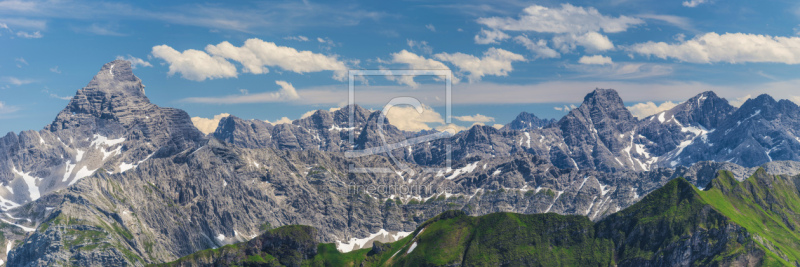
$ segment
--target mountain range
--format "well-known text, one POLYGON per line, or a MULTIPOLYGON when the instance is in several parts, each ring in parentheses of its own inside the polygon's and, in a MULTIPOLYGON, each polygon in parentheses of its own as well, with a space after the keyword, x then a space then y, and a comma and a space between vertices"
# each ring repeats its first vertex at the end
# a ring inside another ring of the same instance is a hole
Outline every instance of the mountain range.
MULTIPOLYGON (((549 218, 596 230, 586 237, 609 249, 606 262, 634 264, 638 258, 617 251, 632 245, 650 254, 663 247, 621 243, 619 235, 600 231, 597 225, 618 220, 667 184, 689 192, 681 177, 698 188, 721 188, 719 171, 727 171, 727 186, 749 181, 749 176, 790 175, 800 173, 798 126, 799 107, 789 100, 776 101, 766 94, 749 100, 737 109, 712 92, 704 92, 669 110, 641 119, 632 116, 615 90, 596 89, 587 95, 580 106, 559 120, 545 120, 524 112, 502 129, 478 125, 466 130, 391 150, 391 158, 384 154, 349 157, 347 152, 367 152, 384 144, 411 143, 432 133, 401 131, 377 113, 352 104, 333 112, 322 110, 288 124, 274 124, 232 116, 221 119, 215 132, 206 136, 194 127, 186 111, 150 104, 140 79, 134 75, 129 61, 117 60, 104 65, 87 86, 79 90, 51 124, 38 131, 10 133, 0 139, 0 230, 8 266, 78 265, 83 266, 124 266, 171 262, 195 252, 235 244, 252 244, 263 249, 265 240, 280 240, 282 231, 302 232, 316 242, 331 243, 317 252, 344 253, 395 241, 412 240, 429 220, 452 209, 461 211, 453 216, 475 227, 484 216, 513 213, 525 214, 556 213, 563 215, 512 215, 539 222, 549 218), (392 171, 367 173, 353 172, 354 168, 380 168, 392 171)), ((761 231, 762 242, 737 242, 747 249, 784 246, 761 231)), ((697 203, 719 209, 725 206, 694 191, 702 197, 687 196, 697 203)), ((761 256, 748 254, 747 259, 774 259, 769 252, 761 256)), ((737 217, 719 210, 718 227, 724 219, 737 217)), ((798 259, 785 253, 773 253, 786 262, 798 259)), ((270 250, 268 254, 284 265, 281 254, 270 250)), ((315 258, 309 251, 288 257, 315 258)), ((772 212, 796 211, 793 206, 772 212)), ((316 248, 305 241, 295 245, 316 248)), ((736 224, 757 233, 743 222, 736 224)), ((652 212, 641 216, 661 216, 652 212)), ((413 261, 398 261, 402 266, 413 261)))

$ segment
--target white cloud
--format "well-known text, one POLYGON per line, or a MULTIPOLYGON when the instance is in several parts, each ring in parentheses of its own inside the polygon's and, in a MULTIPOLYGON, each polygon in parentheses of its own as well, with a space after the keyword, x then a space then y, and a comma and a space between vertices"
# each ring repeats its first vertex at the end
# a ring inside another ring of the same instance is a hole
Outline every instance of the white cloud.
POLYGON ((289 40, 291 40, 305 42, 310 40, 305 36, 299 35, 297 36, 290 36, 284 37, 284 39, 289 40))
MULTIPOLYGON (((306 118, 312 115, 318 111, 319 110, 311 110, 301 115, 301 119, 306 118)), ((341 107, 333 107, 328 110, 329 112, 333 112, 337 111, 341 109, 341 107)))
MULTIPOLYGON (((401 51, 396 53, 392 53, 391 63, 406 65, 408 69, 417 70, 447 70, 451 69, 443 63, 439 61, 420 56, 406 50, 401 51)), ((387 75, 386 78, 392 81, 397 81, 398 83, 407 85, 413 88, 420 86, 414 80, 414 76, 397 76, 387 75)), ((458 83, 458 79, 452 76, 451 83, 458 83)))
POLYGON ((446 131, 451 133, 452 135, 461 131, 468 130, 468 129, 469 128, 454 124, 450 123, 452 124, 443 125, 435 127, 436 130, 439 131, 444 132, 446 131))
POLYGON ((658 105, 651 101, 644 103, 639 103, 632 106, 628 106, 627 108, 631 113, 635 117, 642 119, 654 114, 671 109, 678 105, 672 101, 668 101, 658 105))
POLYGON ((278 95, 279 99, 286 100, 294 100, 299 98, 299 96, 295 88, 289 83, 285 81, 276 81, 276 84, 280 86, 281 88, 278 93, 278 95))
POLYGON ((400 130, 409 131, 415 131, 428 130, 432 129, 429 125, 430 123, 437 124, 444 124, 444 120, 440 114, 430 107, 423 105, 421 113, 411 106, 395 106, 390 108, 386 116, 389 122, 400 130))
POLYGON ((54 67, 49 69, 50 71, 54 73, 61 74, 61 72, 58 68, 60 67, 56 66, 54 67))
MULTIPOLYGON (((485 25, 495 31, 512 31, 546 33, 554 34, 553 44, 564 53, 572 51, 578 46, 584 47, 588 52, 592 53, 614 49, 614 45, 607 37, 599 32, 614 33, 627 31, 631 27, 645 23, 642 19, 625 16, 614 17, 603 15, 596 9, 591 7, 585 8, 563 3, 560 7, 552 8, 536 5, 525 8, 518 18, 504 17, 484 17, 478 19, 478 23, 485 25)), ((539 42, 539 47, 547 47, 539 42)), ((525 40, 516 40, 521 43, 525 40)))
POLYGON ((541 39, 535 42, 531 40, 526 36, 521 35, 514 38, 517 43, 521 44, 526 47, 529 51, 533 52, 535 56, 534 58, 556 58, 560 57, 560 53, 551 48, 547 46, 547 41, 541 39))
POLYGON ((577 61, 581 64, 594 65, 609 65, 613 64, 612 59, 609 57, 604 56, 600 55, 595 55, 591 56, 583 56, 577 61))
POLYGON ((29 84, 35 82, 35 80, 29 79, 22 79, 14 77, 8 76, 7 77, 3 77, 3 79, 6 83, 18 86, 29 84))
POLYGON ((719 34, 710 32, 679 43, 668 44, 664 42, 650 42, 635 44, 629 49, 641 55, 652 56, 663 59, 672 58, 680 61, 694 63, 711 63, 722 62, 731 63, 762 62, 793 64, 800 64, 800 37, 787 37, 738 33, 731 33, 719 34))
POLYGON ((433 51, 432 47, 425 41, 417 41, 409 39, 407 39, 407 44, 411 50, 415 50, 416 49, 426 54, 431 54, 433 51))
POLYGON ((673 40, 675 40, 679 42, 684 42, 686 37, 686 35, 682 33, 679 33, 673 36, 673 40))
MULTIPOLYGON (((228 42, 223 42, 217 45, 209 45, 204 49, 211 55, 236 61, 242 64, 244 72, 256 74, 269 73, 268 67, 278 67, 284 70, 300 73, 327 71, 334 71, 334 78, 341 81, 346 79, 346 65, 335 56, 324 55, 307 51, 299 51, 291 47, 281 46, 255 38, 252 38, 245 41, 243 46, 237 47, 228 42)), ((318 40, 326 41, 318 37, 318 40)))
POLYGON ((60 96, 54 93, 50 93, 49 95, 50 97, 59 99, 64 100, 70 100, 74 97, 68 96, 60 96))
POLYGON ((191 120, 195 127, 205 134, 209 134, 214 132, 218 126, 221 119, 231 115, 227 113, 223 113, 216 115, 212 118, 192 117, 191 120))
POLYGON ((435 57, 440 60, 449 62, 458 67, 460 72, 469 72, 467 78, 472 82, 480 81, 482 77, 487 75, 502 76, 507 76, 509 72, 513 70, 511 62, 518 61, 526 61, 523 56, 498 48, 489 48, 484 54, 482 58, 471 55, 460 53, 449 54, 445 53, 436 54, 435 57))
MULTIPOLYGON (((625 63, 616 63, 612 65, 574 65, 580 67, 602 69, 609 69, 608 74, 601 73, 592 73, 578 79, 573 79, 515 84, 486 82, 458 84, 458 97, 454 94, 452 101, 453 105, 482 104, 501 104, 572 103, 581 99, 595 88, 612 88, 618 91, 621 97, 628 103, 673 101, 677 99, 688 99, 704 91, 714 91, 720 96, 730 100, 747 94, 758 95, 766 93, 776 98, 788 99, 793 96, 799 95, 797 89, 800 79, 781 81, 738 83, 726 85, 718 85, 693 81, 681 81, 657 79, 635 79, 631 77, 648 77, 656 74, 634 72, 627 75, 617 74, 623 72, 616 66, 625 66, 625 63), (620 75, 621 79, 608 79, 605 75, 620 75)), ((402 85, 370 85, 370 90, 359 90, 358 105, 384 106, 387 100, 402 95, 410 95, 422 100, 428 106, 445 106, 440 83, 423 83, 417 89, 402 85)), ((299 93, 301 97, 294 103, 314 105, 341 105, 348 102, 348 89, 338 84, 303 88, 299 93)), ((646 63, 637 68, 641 63, 632 64, 631 69, 653 68, 651 69, 669 68, 669 66, 646 66, 655 64, 646 63)))
POLYGON ((29 64, 24 58, 20 57, 21 58, 15 58, 15 61, 18 62, 16 65, 18 68, 22 68, 24 66, 28 66, 29 64))
POLYGON ((436 32, 436 30, 434 26, 435 25, 429 24, 425 25, 425 27, 429 30, 433 32, 436 32))
POLYGON ((492 125, 492 127, 499 130, 500 129, 504 127, 506 125, 500 124, 496 124, 492 125))
POLYGON ((479 122, 484 123, 491 122, 495 121, 495 118, 479 114, 475 114, 477 115, 455 116, 453 118, 460 121, 469 122, 479 122))
POLYGON ((271 122, 267 120, 264 121, 266 122, 274 125, 283 124, 291 124, 293 121, 287 117, 283 117, 274 122, 271 122))
POLYGON ((86 32, 97 35, 110 36, 125 36, 126 34, 121 33, 117 31, 116 26, 112 25, 100 25, 93 23, 89 27, 83 28, 77 28, 74 30, 81 32, 86 32))
POLYGON ((587 52, 592 53, 600 52, 614 49, 614 44, 610 41, 608 37, 597 32, 589 32, 581 34, 571 34, 556 35, 553 39, 554 46, 556 47, 565 53, 575 50, 577 46, 583 47, 587 52))
POLYGON ((632 17, 622 16, 616 18, 600 14, 598 10, 591 7, 587 8, 574 6, 570 4, 562 4, 560 8, 548 8, 543 6, 535 5, 525 8, 519 18, 497 17, 479 18, 478 22, 491 28, 508 31, 525 31, 549 33, 581 33, 602 31, 608 33, 625 32, 628 28, 645 23, 640 19, 632 17))
POLYGON ((499 30, 494 29, 490 30, 485 29, 481 29, 480 33, 474 36, 474 40, 476 44, 496 44, 500 41, 506 40, 511 37, 509 35, 499 30))
POLYGON ((180 100, 182 101, 196 103, 223 104, 259 103, 277 102, 286 101, 293 101, 299 99, 300 97, 296 90, 291 83, 279 80, 274 82, 281 87, 277 92, 269 92, 246 94, 241 94, 218 97, 191 97, 180 100))
POLYGON ((15 28, 20 28, 36 30, 44 30, 47 24, 45 20, 38 20, 19 18, 0 18, 0 28, 5 28, 3 29, 11 30, 9 25, 15 28))
POLYGON ((695 32, 696 30, 692 24, 691 20, 687 18, 678 16, 670 15, 648 14, 640 14, 636 17, 664 22, 672 25, 687 31, 695 32))
POLYGON ((554 110, 568 112, 571 110, 577 108, 573 105, 571 106, 565 105, 562 107, 554 107, 554 110))
POLYGON ((690 0, 688 1, 684 1, 682 4, 683 6, 688 7, 695 7, 701 4, 709 2, 706 0, 690 0))
POLYGON ((329 49, 333 47, 336 47, 337 45, 333 40, 327 37, 323 38, 318 36, 317 41, 320 43, 326 48, 329 49))
POLYGON ((4 103, 5 102, 0 101, 0 114, 6 114, 15 112, 20 109, 14 106, 9 106, 4 103))
POLYGON ((385 12, 378 12, 364 9, 359 5, 328 3, 308 1, 284 1, 269 3, 250 3, 244 7, 240 6, 230 7, 217 4, 203 3, 195 3, 191 4, 164 2, 160 5, 150 7, 131 3, 81 0, 63 1, 37 0, 8 0, 0 2, 0 16, 5 17, 30 17, 80 21, 107 21, 110 17, 114 20, 155 21, 160 23, 193 26, 236 31, 252 34, 256 32, 290 32, 298 28, 335 25, 340 26, 354 26, 365 20, 373 21, 385 16, 385 12))
POLYGON ((741 107, 747 100, 752 99, 752 95, 750 94, 749 94, 742 97, 737 98, 729 101, 729 105, 730 104, 735 107, 741 107))
POLYGON ((212 56, 202 51, 191 49, 180 52, 166 45, 161 45, 152 47, 152 56, 165 60, 169 65, 169 75, 173 75, 176 73, 181 73, 182 77, 189 80, 198 81, 202 81, 207 79, 228 78, 237 77, 236 67, 231 63, 219 56, 212 56))
POLYGON ((19 37, 33 39, 42 38, 43 36, 40 31, 36 31, 31 33, 23 31, 19 31, 15 34, 19 37))
POLYGON ((642 79, 669 75, 674 72, 672 65, 663 64, 647 63, 633 62, 613 63, 609 65, 597 65, 575 64, 564 64, 566 68, 574 70, 583 73, 582 77, 609 80, 621 80, 642 79))
POLYGON ((131 62, 131 66, 135 69, 138 66, 148 67, 152 67, 151 63, 140 58, 134 57, 130 55, 127 55, 127 57, 124 57, 118 54, 117 59, 121 60, 125 60, 131 62))

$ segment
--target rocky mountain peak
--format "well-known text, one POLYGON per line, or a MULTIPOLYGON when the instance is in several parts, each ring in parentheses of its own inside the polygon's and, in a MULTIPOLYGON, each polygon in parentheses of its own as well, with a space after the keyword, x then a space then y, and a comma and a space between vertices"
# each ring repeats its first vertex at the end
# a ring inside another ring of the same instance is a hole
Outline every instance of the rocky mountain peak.
POLYGON ((773 118, 776 114, 781 112, 777 101, 772 97, 766 94, 764 94, 752 99, 748 99, 738 110, 735 116, 739 121, 753 118, 757 116, 769 118, 773 118))
POLYGON ((665 117, 673 117, 682 124, 687 125, 701 126, 707 129, 714 129, 737 109, 730 105, 727 100, 718 96, 712 91, 706 91, 691 98, 668 111, 665 117))
POLYGON ((555 119, 540 119, 535 115, 531 113, 525 112, 521 112, 513 121, 504 127, 504 128, 512 130, 525 130, 538 129, 546 127, 555 122, 555 119))
POLYGON ((134 75, 129 61, 121 60, 115 60, 105 64, 89 83, 83 88, 77 91, 75 96, 71 99, 69 104, 61 111, 50 127, 51 131, 77 127, 81 125, 92 124, 96 118, 115 121, 127 124, 147 115, 142 113, 146 110, 152 109, 154 106, 145 95, 144 86, 139 78, 134 75))
POLYGON ((141 80, 133 74, 131 62, 119 59, 105 64, 89 83, 82 91, 102 91, 108 93, 120 93, 132 96, 146 97, 145 96, 144 86, 141 84, 141 80))
POLYGON ((615 120, 632 121, 634 118, 624 105, 622 98, 619 95, 615 89, 599 89, 599 88, 586 95, 582 104, 577 110, 591 116, 593 119, 598 118, 607 117, 615 120))

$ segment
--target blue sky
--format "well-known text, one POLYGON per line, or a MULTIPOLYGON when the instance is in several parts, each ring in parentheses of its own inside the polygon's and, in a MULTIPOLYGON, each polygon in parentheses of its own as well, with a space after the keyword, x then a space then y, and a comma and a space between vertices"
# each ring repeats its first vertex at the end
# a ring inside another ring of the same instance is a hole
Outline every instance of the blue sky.
MULTIPOLYGON (((0 0, 0 128, 1 132, 41 129, 68 103, 68 98, 85 85, 103 64, 120 57, 138 62, 134 71, 147 87, 147 96, 156 104, 184 109, 195 118, 211 118, 224 112, 248 119, 278 121, 282 118, 297 119, 310 110, 335 108, 346 104, 348 88, 347 69, 448 69, 454 72, 452 122, 462 128, 475 123, 506 124, 523 110, 547 118, 560 118, 594 88, 615 88, 637 116, 649 115, 709 89, 736 103, 763 93, 800 102, 798 66, 800 62, 800 3, 793 1, 734 1, 712 0, 666 1, 461 1, 443 2, 419 1, 351 1, 331 2, 293 1, 197 3, 186 1, 137 1, 133 2, 0 0)), ((393 96, 416 96, 428 107, 426 116, 410 116, 399 108, 392 122, 408 129, 443 127, 442 80, 429 77, 397 78, 371 77, 357 81, 357 103, 378 110, 393 96)))

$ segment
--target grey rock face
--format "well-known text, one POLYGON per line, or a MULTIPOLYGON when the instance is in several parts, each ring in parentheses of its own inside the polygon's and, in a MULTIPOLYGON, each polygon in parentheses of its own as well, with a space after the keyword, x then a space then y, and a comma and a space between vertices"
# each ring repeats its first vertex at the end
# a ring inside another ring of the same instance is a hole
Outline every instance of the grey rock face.
POLYGON ((526 130, 541 129, 547 127, 556 122, 556 119, 541 119, 531 113, 525 112, 521 112, 512 122, 508 124, 503 127, 504 129, 513 130, 526 130))
POLYGON ((221 119, 219 124, 213 135, 215 137, 230 144, 238 146, 257 148, 261 148, 274 147, 272 135, 272 130, 276 127, 266 122, 258 120, 244 120, 234 116, 229 116, 221 119))
POLYGON ((682 165, 689 165, 699 161, 709 161, 730 162, 749 167, 755 167, 771 161, 800 159, 800 139, 797 130, 800 125, 800 107, 788 100, 776 101, 768 95, 762 95, 744 103, 741 107, 719 124, 719 127, 700 138, 694 140, 681 151, 674 156, 672 160, 682 165))
POLYGON ((193 125, 188 114, 181 110, 159 107, 151 103, 144 94, 144 87, 139 79, 132 73, 130 62, 118 60, 105 65, 85 88, 79 90, 66 107, 49 126, 39 132, 29 131, 23 132, 18 136, 12 133, 7 134, 0 142, 0 180, 6 185, 0 191, 5 209, 33 200, 49 192, 63 188, 101 169, 113 173, 129 169, 148 157, 166 157, 195 145, 204 136, 193 125))
MULTIPOLYGON (((354 146, 350 142, 350 138, 353 134, 353 139, 358 138, 370 115, 369 111, 356 105, 350 105, 332 112, 319 110, 307 117, 295 121, 291 124, 284 124, 272 125, 263 121, 255 120, 243 120, 234 116, 223 118, 213 134, 214 137, 240 147, 253 148, 277 148, 289 150, 303 150, 310 149, 334 152, 349 150, 354 146), (353 120, 351 126, 351 111, 353 120)), ((402 133, 397 133, 402 137, 402 133)))

